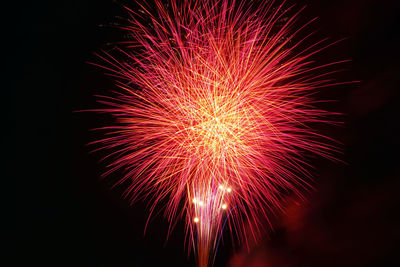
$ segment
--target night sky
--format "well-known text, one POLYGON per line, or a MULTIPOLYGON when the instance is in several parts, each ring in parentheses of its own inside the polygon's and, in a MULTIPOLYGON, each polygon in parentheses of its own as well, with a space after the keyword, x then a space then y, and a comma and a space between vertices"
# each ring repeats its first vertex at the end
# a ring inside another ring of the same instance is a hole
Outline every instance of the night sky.
MULTIPOLYGON (((2 173, 3 241, 6 266, 194 266, 193 255, 188 258, 184 243, 184 227, 182 222, 178 223, 170 238, 166 243, 168 224, 161 216, 153 218, 145 235, 144 230, 148 211, 145 200, 131 205, 120 196, 124 188, 109 189, 119 174, 112 175, 104 180, 100 178, 106 164, 99 162, 104 153, 89 153, 94 149, 86 144, 99 138, 91 129, 105 125, 110 118, 91 112, 76 113, 80 110, 98 108, 94 95, 108 93, 116 88, 111 77, 105 76, 102 70, 87 63, 98 60, 93 53, 114 46, 106 43, 117 43, 124 40, 124 34, 110 25, 128 14, 121 8, 121 3, 136 7, 131 1, 71 1, 17 1, 3 5, 2 42, 2 79, 3 107, 5 116, 2 142, 6 169, 2 173)), ((308 29, 317 30, 316 37, 329 37, 333 40, 346 39, 316 57, 322 61, 349 59, 353 61, 342 66, 344 71, 335 76, 340 81, 361 81, 355 84, 332 87, 321 93, 322 98, 336 100, 328 105, 329 109, 343 113, 343 126, 320 130, 343 143, 342 154, 338 156, 344 163, 332 162, 325 159, 312 158, 315 191, 307 192, 308 202, 299 203, 294 199, 287 198, 287 213, 274 218, 274 229, 248 252, 240 246, 233 249, 228 237, 221 246, 214 266, 243 267, 320 266, 400 266, 400 216, 400 140, 398 136, 400 128, 400 1, 356 0, 323 1, 319 0, 289 0, 298 7, 307 6, 301 16, 304 21, 316 17, 320 18, 308 29)))

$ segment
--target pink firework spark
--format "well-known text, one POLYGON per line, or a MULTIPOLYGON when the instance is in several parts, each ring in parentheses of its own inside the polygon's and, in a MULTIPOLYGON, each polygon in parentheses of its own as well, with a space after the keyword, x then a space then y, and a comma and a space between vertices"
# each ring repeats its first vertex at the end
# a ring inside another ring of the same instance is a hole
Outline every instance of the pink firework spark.
POLYGON ((106 137, 96 142, 112 152, 109 156, 114 159, 106 174, 119 170, 125 171, 120 183, 130 184, 125 194, 135 200, 139 197, 146 197, 152 200, 151 213, 158 208, 161 200, 166 200, 165 214, 172 228, 178 218, 185 216, 187 235, 196 252, 199 267, 206 266, 213 262, 215 249, 225 224, 245 244, 249 237, 244 230, 244 222, 249 223, 252 238, 258 238, 270 213, 282 209, 281 200, 282 191, 289 191, 301 197, 301 192, 310 186, 304 181, 309 177, 304 151, 330 158, 333 147, 324 142, 328 140, 309 127, 310 123, 329 123, 327 116, 332 114, 316 108, 312 95, 317 88, 328 86, 330 82, 319 70, 339 62, 315 67, 310 57, 327 47, 324 40, 298 52, 298 48, 310 35, 298 41, 294 39, 304 27, 296 27, 297 14, 289 16, 289 9, 283 9, 283 4, 273 8, 273 1, 266 1, 255 9, 250 6, 230 0, 204 0, 179 2, 172 0, 167 5, 155 0, 155 12, 145 3, 141 5, 140 14, 127 8, 131 16, 128 24, 123 27, 132 38, 123 49, 119 49, 118 58, 107 53, 100 57, 107 63, 102 65, 115 77, 120 90, 115 97, 103 97, 100 102, 109 106, 101 110, 113 115, 118 123, 111 127, 103 127, 109 132, 106 137))

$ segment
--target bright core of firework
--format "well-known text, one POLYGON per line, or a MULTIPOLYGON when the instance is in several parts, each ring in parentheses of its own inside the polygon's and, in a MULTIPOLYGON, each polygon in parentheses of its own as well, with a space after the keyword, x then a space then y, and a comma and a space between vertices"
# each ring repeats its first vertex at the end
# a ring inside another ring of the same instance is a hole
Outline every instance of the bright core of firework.
POLYGON ((206 266, 213 257, 213 251, 225 226, 246 243, 249 232, 244 230, 244 222, 248 223, 251 235, 256 237, 262 229, 271 211, 275 212, 281 208, 280 197, 283 191, 299 195, 307 185, 303 178, 308 176, 303 152, 311 152, 329 158, 332 147, 321 142, 322 137, 308 125, 327 122, 326 116, 330 114, 314 107, 311 95, 316 89, 328 85, 329 81, 320 70, 335 63, 315 67, 310 57, 324 48, 323 42, 300 49, 307 37, 295 42, 298 31, 295 26, 296 15, 291 16, 280 6, 273 8, 272 1, 264 1, 256 9, 228 0, 170 2, 168 6, 156 0, 154 10, 144 3, 138 13, 129 9, 131 17, 125 28, 132 37, 116 56, 106 53, 99 55, 105 62, 104 66, 116 79, 120 89, 114 97, 103 97, 100 102, 109 106, 101 110, 111 114, 118 120, 116 125, 103 128, 109 132, 100 142, 114 160, 109 166, 108 173, 121 169, 125 173, 120 182, 129 184, 126 194, 134 200, 143 196, 152 200, 151 213, 155 211, 157 204, 165 204, 165 215, 173 226, 178 218, 186 216, 188 238, 195 248, 199 266, 206 266))

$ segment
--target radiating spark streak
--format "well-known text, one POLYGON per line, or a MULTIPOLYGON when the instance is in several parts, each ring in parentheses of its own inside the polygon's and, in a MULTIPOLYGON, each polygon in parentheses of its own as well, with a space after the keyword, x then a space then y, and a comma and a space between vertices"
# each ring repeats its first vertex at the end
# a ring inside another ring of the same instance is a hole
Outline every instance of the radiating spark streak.
POLYGON ((97 111, 110 113, 118 120, 115 126, 102 128, 109 134, 95 143, 112 152, 105 158, 114 158, 106 174, 120 170, 126 171, 118 184, 129 183, 126 193, 133 201, 144 196, 152 200, 150 214, 162 203, 166 203, 165 214, 172 228, 178 218, 185 216, 187 235, 195 250, 199 267, 206 266, 213 263, 215 250, 226 224, 243 243, 248 243, 243 224, 248 223, 251 235, 256 238, 264 228, 264 222, 269 220, 268 216, 284 209, 281 203, 282 193, 289 191, 301 197, 303 190, 312 187, 307 181, 310 176, 305 151, 332 159, 335 147, 329 144, 332 140, 316 132, 310 127, 310 123, 333 123, 328 117, 333 114, 314 107, 318 101, 312 99, 316 89, 335 84, 328 77, 333 71, 320 72, 321 70, 346 61, 338 61, 318 66, 313 63, 312 57, 333 44, 324 40, 300 49, 313 33, 308 34, 296 41, 297 37, 313 20, 301 26, 295 25, 299 12, 289 17, 291 7, 285 10, 283 2, 273 11, 273 1, 264 1, 256 10, 243 2, 237 3, 232 0, 189 0, 181 2, 170 0, 169 8, 159 0, 155 0, 155 11, 146 3, 138 3, 141 8, 138 13, 126 7, 130 15, 129 24, 121 27, 129 33, 133 41, 127 41, 124 49, 118 48, 118 55, 98 55, 105 63, 104 69, 117 80, 118 91, 115 97, 104 97, 99 101, 109 107, 97 111))

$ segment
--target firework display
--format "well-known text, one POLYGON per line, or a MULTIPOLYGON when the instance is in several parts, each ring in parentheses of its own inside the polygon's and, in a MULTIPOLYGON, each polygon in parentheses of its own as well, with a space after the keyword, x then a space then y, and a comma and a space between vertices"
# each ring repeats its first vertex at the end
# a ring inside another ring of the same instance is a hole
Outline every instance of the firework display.
POLYGON ((329 140, 311 127, 317 123, 330 123, 332 113, 317 108, 313 95, 317 89, 331 85, 324 69, 340 62, 316 66, 311 57, 331 44, 324 40, 303 48, 311 34, 303 34, 306 25, 296 25, 298 14, 280 3, 264 1, 255 5, 227 0, 171 1, 167 3, 156 0, 153 6, 139 2, 140 10, 126 8, 131 16, 123 28, 130 36, 115 55, 107 52, 97 55, 102 58, 102 65, 115 79, 119 89, 113 97, 101 97, 100 102, 107 106, 100 111, 110 113, 115 119, 115 125, 102 128, 108 132, 105 137, 95 142, 110 153, 107 157, 113 160, 108 167, 106 175, 117 170, 123 175, 118 183, 128 185, 125 195, 134 201, 141 197, 151 200, 150 214, 162 209, 172 229, 178 219, 184 218, 190 247, 194 248, 199 267, 211 265, 223 230, 230 231, 235 239, 246 244, 249 238, 256 239, 268 226, 269 216, 282 210, 281 195, 288 192, 302 198, 302 192, 310 188, 307 157, 307 153, 332 159, 334 148, 329 140))

